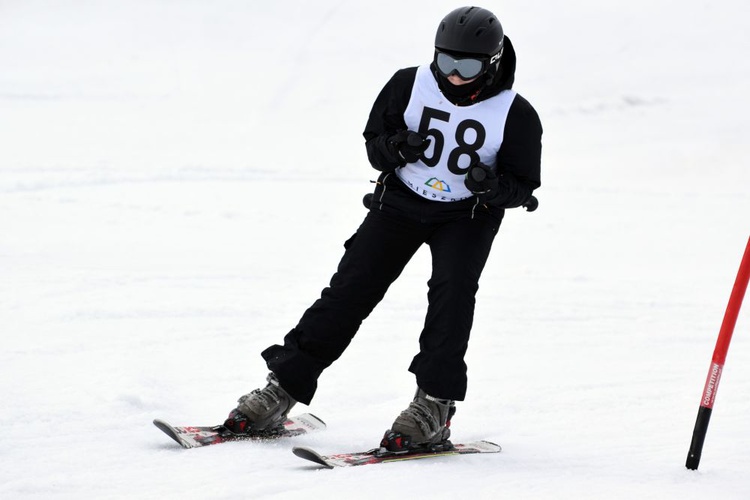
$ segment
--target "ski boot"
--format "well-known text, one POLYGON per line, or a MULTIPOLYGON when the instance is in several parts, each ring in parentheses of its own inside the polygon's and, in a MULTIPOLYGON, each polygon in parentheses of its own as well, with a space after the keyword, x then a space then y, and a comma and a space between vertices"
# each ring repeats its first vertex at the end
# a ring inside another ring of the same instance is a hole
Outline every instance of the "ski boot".
POLYGON ((450 435, 450 420, 455 413, 455 401, 440 399, 428 395, 423 389, 418 389, 414 398, 407 409, 398 416, 391 427, 385 434, 381 443, 381 448, 393 453, 404 453, 418 450, 433 451, 440 451, 452 449, 452 445, 448 439, 450 435))
POLYGON ((280 386, 278 379, 273 373, 269 373, 266 387, 262 389, 257 389, 239 398, 237 408, 233 409, 224 423, 224 427, 234 434, 257 435, 271 435, 282 428, 289 412, 297 402, 280 386))

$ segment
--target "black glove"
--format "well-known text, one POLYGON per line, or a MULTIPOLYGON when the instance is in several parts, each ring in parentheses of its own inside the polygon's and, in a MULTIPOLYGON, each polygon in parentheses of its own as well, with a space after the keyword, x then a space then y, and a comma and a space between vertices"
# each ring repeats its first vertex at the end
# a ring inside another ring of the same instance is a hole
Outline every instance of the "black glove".
POLYGON ((481 201, 485 201, 497 194, 499 182, 496 173, 488 166, 480 162, 476 162, 470 166, 466 174, 464 182, 465 186, 473 193, 479 196, 481 201))
POLYGON ((388 142, 392 152, 399 162, 408 163, 413 163, 419 160, 422 153, 426 150, 430 143, 430 141, 427 136, 410 130, 403 130, 388 138, 388 142))

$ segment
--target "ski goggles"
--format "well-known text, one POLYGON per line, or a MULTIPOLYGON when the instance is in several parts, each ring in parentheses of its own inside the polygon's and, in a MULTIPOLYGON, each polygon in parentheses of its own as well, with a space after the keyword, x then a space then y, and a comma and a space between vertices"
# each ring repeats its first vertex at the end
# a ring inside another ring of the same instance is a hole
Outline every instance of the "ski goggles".
POLYGON ((434 61, 438 71, 446 78, 455 73, 464 80, 471 80, 485 73, 489 67, 500 59, 502 51, 490 58, 465 57, 454 55, 436 50, 434 61))

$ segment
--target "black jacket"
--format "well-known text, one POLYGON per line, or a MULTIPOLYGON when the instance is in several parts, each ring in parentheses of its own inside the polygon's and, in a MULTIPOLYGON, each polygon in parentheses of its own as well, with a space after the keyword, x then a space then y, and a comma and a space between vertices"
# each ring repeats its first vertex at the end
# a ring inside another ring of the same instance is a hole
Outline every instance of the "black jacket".
MULTIPOLYGON (((499 208, 511 208, 520 206, 530 199, 533 190, 541 185, 540 175, 542 126, 536 111, 526 99, 517 93, 508 113, 502 145, 497 155, 497 169, 500 184, 497 194, 485 202, 499 208)), ((403 116, 410 99, 417 71, 416 67, 398 70, 381 91, 373 106, 364 133, 368 158, 374 168, 381 171, 391 171, 402 165, 388 144, 388 139, 397 132, 407 128, 403 116)), ((510 40, 506 37, 504 41, 504 50, 498 75, 489 86, 483 89, 473 102, 466 103, 469 105, 494 96, 506 89, 512 88, 515 73, 516 55, 510 40)), ((433 67, 433 72, 442 90, 444 83, 433 67)))

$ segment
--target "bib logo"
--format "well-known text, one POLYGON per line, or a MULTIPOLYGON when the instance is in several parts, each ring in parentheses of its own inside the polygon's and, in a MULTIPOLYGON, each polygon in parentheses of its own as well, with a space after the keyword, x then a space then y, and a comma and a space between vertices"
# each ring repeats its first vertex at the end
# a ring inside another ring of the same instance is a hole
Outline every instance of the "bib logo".
POLYGON ((451 191, 450 187, 448 183, 435 177, 434 177, 427 180, 424 184, 438 191, 450 193, 451 191))

